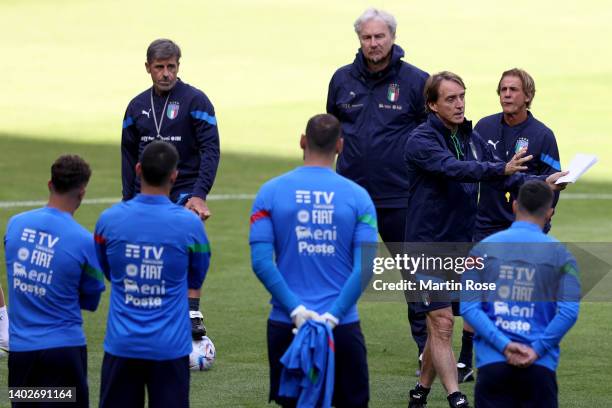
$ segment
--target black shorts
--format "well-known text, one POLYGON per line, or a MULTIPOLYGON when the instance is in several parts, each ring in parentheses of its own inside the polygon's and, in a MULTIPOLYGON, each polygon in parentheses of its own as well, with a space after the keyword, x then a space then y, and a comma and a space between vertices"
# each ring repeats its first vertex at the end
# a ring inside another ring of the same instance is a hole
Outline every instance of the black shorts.
POLYGON ((37 403, 14 403, 13 407, 26 407, 30 406, 43 407, 89 407, 89 400, 87 378, 87 350, 85 345, 75 347, 64 347, 22 352, 11 351, 8 356, 8 367, 9 371, 8 380, 9 387, 76 387, 76 402, 63 403, 59 402, 37 403))
POLYGON ((453 315, 456 316, 460 316, 460 303, 456 301, 436 301, 432 302, 414 302, 414 313, 426 313, 448 307, 452 307, 453 315))
POLYGON ((152 360, 118 357, 105 352, 102 365, 100 393, 100 407, 117 408, 143 407, 145 402, 145 387, 148 393, 148 408, 161 407, 189 407, 189 384, 190 376, 188 356, 169 360, 152 360))
POLYGON ((519 368, 502 362, 489 364, 478 369, 477 382, 475 388, 475 406, 482 408, 558 408, 558 390, 555 371, 534 364, 526 368, 519 368))
MULTIPOLYGON (((369 381, 365 341, 358 322, 348 324, 337 326, 333 331, 335 346, 335 369, 333 403, 334 407, 367 407, 369 399, 369 381)), ((297 400, 278 396, 282 366, 280 359, 289 347, 294 337, 292 330, 292 325, 276 321, 268 320, 267 329, 268 352, 270 369, 270 390, 269 401, 275 401, 284 407, 295 407, 297 400)))

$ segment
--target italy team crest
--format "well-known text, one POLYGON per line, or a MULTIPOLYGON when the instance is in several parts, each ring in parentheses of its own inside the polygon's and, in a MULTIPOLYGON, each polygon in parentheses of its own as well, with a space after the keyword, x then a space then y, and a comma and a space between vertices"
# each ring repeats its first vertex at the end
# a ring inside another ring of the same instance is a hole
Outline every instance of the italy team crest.
POLYGON ((517 153, 523 148, 528 148, 528 146, 529 142, 527 138, 521 137, 517 140, 515 147, 514 152, 517 153))
POLYGON ((179 108, 179 103, 174 101, 169 103, 167 109, 166 113, 168 118, 170 119, 174 119, 178 116, 179 108))
POLYGON ((399 93, 400 89, 399 88, 399 84, 395 83, 389 84, 387 96, 388 101, 394 103, 398 101, 399 97, 399 93))

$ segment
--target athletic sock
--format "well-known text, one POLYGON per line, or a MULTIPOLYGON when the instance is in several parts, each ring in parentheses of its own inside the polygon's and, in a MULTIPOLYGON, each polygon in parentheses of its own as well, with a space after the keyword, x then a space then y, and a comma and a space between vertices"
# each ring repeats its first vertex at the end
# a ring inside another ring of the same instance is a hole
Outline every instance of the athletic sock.
POLYGON ((458 362, 465 364, 466 367, 472 367, 473 353, 473 339, 474 333, 469 331, 463 330, 462 341, 462 345, 460 355, 458 362))
POLYGON ((188 299, 189 305, 189 310, 192 311, 199 311, 200 305, 200 298, 193 298, 189 297, 188 299))
POLYGON ((9 340, 9 331, 8 333, 9 323, 8 316, 6 306, 2 306, 0 309, 0 347, 8 348, 9 340))

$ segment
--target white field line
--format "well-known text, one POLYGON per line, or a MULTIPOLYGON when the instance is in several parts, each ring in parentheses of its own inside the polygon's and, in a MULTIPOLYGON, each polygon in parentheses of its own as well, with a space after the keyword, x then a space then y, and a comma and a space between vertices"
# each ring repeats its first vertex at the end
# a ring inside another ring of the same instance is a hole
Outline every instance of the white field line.
MULTIPOLYGON (((612 200, 612 194, 602 193, 561 193, 561 200, 612 200)), ((255 198, 255 194, 248 194, 212 194, 207 197, 207 201, 226 201, 247 200, 251 200, 255 198)), ((0 201, 0 209, 5 208, 30 207, 37 207, 45 205, 47 201, 0 201)), ((106 198, 85 199, 82 204, 113 204, 119 202, 121 198, 113 197, 106 198)))
MULTIPOLYGON (((212 194, 207 196, 207 201, 222 201, 251 200, 255 198, 255 194, 212 194)), ((32 207, 44 206, 48 201, 35 201, 0 201, 0 208, 32 207)), ((113 204, 120 201, 120 197, 110 197, 106 198, 83 199, 83 204, 113 204)))

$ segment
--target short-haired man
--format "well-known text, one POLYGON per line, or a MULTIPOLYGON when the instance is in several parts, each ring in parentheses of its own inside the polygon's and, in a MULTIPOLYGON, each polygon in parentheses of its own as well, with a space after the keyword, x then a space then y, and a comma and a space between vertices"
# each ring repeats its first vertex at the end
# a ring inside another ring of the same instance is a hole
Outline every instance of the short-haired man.
MULTIPOLYGON (((169 39, 157 39, 150 44, 147 50, 145 67, 153 82, 153 86, 132 99, 127 108, 124 119, 121 144, 123 201, 131 199, 140 191, 140 181, 135 171, 135 167, 145 147, 154 140, 162 140, 174 145, 179 152, 178 176, 170 192, 170 199, 193 211, 204 221, 211 215, 206 202, 206 197, 214 183, 220 156, 219 138, 214 108, 207 96, 201 91, 183 82, 177 77, 181 55, 181 51, 178 45, 169 39)), ((192 334, 194 339, 201 339, 206 333, 202 314, 199 310, 200 291, 190 290, 188 295, 190 304, 190 315, 192 319, 192 334)))
POLYGON ((342 150, 340 122, 333 115, 322 114, 311 118, 299 143, 304 152, 304 166, 269 181, 262 186, 254 202, 251 216, 250 243, 253 270, 271 294, 272 309, 269 317, 267 329, 270 370, 270 399, 284 406, 293 406, 296 401, 279 396, 279 385, 281 377, 281 358, 293 340, 292 329, 294 325, 299 328, 306 320, 320 317, 332 326, 335 340, 335 382, 333 400, 334 406, 366 407, 369 399, 369 385, 365 343, 360 327, 356 303, 371 274, 371 268, 365 267, 377 238, 375 209, 366 191, 355 183, 335 173, 332 168, 336 154, 342 150))
MULTIPOLYGON (((514 68, 503 72, 497 88, 502 112, 481 119, 475 126, 475 130, 488 145, 495 157, 502 161, 507 161, 522 148, 527 148, 527 153, 535 158, 527 163, 525 173, 535 175, 549 175, 561 170, 558 147, 553 132, 533 116, 530 110, 535 94, 535 84, 533 79, 525 70, 514 68)), ((489 235, 508 228, 513 221, 512 203, 516 195, 511 191, 502 191, 487 183, 483 183, 480 188, 480 196, 474 234, 474 241, 479 241, 489 235)), ((550 223, 545 226, 545 233, 550 229, 550 223)))
MULTIPOLYGON (((426 119, 423 96, 423 89, 429 74, 402 60, 405 51, 395 43, 397 22, 394 16, 384 10, 369 8, 362 13, 353 25, 361 46, 352 64, 341 67, 335 72, 330 82, 327 100, 327 112, 337 117, 341 122, 345 148, 339 155, 337 163, 338 173, 358 183, 368 191, 376 207, 380 236, 385 243, 402 242, 407 218, 407 202, 409 187, 403 155, 405 141, 410 132, 426 119)), ((426 335, 424 316, 417 314, 409 307, 409 318, 412 334, 421 355, 425 345, 426 335)))
POLYGON ((544 234, 543 230, 553 213, 553 193, 546 183, 537 180, 527 182, 520 188, 517 199, 512 203, 516 219, 509 229, 492 235, 485 239, 472 250, 472 256, 485 258, 484 269, 466 272, 465 278, 478 282, 496 283, 497 291, 463 292, 461 307, 462 315, 476 331, 476 362, 479 372, 475 392, 476 406, 484 408, 498 408, 528 406, 554 408, 558 406, 557 395, 556 371, 560 352, 559 345, 561 340, 577 320, 579 311, 580 285, 576 261, 564 246, 554 238, 544 234))
MULTIPOLYGON (((407 140, 405 152, 410 188, 408 213, 411 221, 406 223, 405 242, 471 242, 477 207, 478 181, 496 181, 504 187, 515 188, 525 181, 525 176, 515 173, 526 169, 525 164, 532 156, 523 157, 526 150, 520 150, 507 163, 491 161, 485 142, 472 132, 471 123, 464 118, 465 100, 465 86, 463 80, 454 73, 444 71, 433 75, 428 79, 425 88, 425 101, 429 113, 427 121, 415 129, 407 140)), ((428 334, 420 379, 415 389, 410 392, 410 407, 425 407, 427 395, 437 373, 448 394, 448 400, 451 407, 468 407, 467 397, 459 392, 457 372, 451 345, 453 326, 453 312, 450 301, 430 302, 425 300, 415 304, 417 311, 427 314, 428 334)), ((556 173, 546 180, 552 184, 564 173, 556 173)))
POLYGON ((170 144, 159 140, 146 145, 135 171, 141 179, 141 193, 131 200, 119 203, 102 213, 95 229, 96 250, 103 272, 112 285, 102 368, 100 398, 100 407, 136 407, 144 405, 145 387, 148 391, 149 407, 187 407, 189 403, 189 357, 192 347, 188 314, 187 289, 200 290, 209 265, 210 249, 202 222, 194 213, 173 203, 168 196, 177 177, 178 151, 170 144))
POLYGON ((47 206, 16 215, 9 220, 4 240, 9 294, 11 305, 9 312, 10 320, 9 387, 76 387, 76 406, 89 407, 86 340, 82 327, 81 309, 95 311, 105 288, 102 273, 96 258, 92 234, 74 220, 73 215, 82 202, 91 173, 89 165, 79 156, 65 155, 58 158, 51 167, 51 179, 48 184, 50 194, 47 206))

